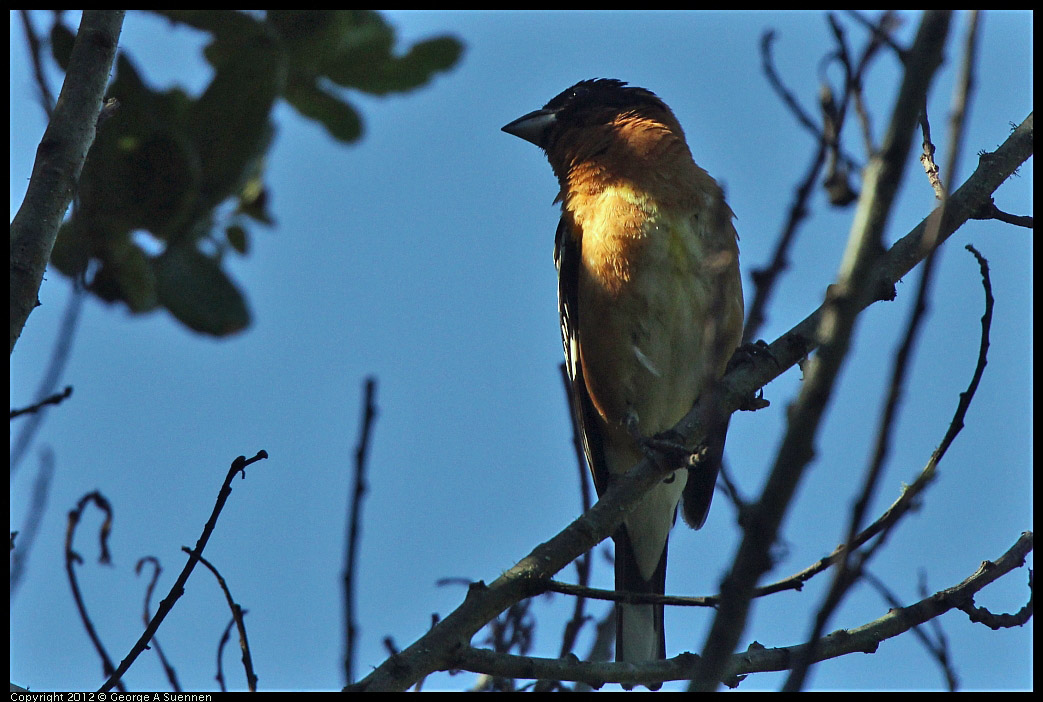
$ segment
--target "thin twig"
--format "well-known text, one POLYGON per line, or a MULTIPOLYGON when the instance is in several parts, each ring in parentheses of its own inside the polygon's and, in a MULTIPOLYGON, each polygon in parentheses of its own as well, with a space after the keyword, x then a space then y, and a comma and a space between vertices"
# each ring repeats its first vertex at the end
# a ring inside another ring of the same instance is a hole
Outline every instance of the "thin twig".
POLYGON ((365 381, 362 414, 358 441, 355 452, 355 462, 354 479, 350 502, 344 571, 343 570, 345 643, 344 670, 347 684, 354 680, 354 661, 356 650, 357 625, 355 619, 355 585, 356 579, 358 543, 361 530, 361 513, 363 498, 367 488, 365 477, 366 461, 372 431, 377 412, 375 401, 376 391, 376 378, 368 377, 365 381))
POLYGON ((235 619, 231 617, 222 633, 217 646, 215 679, 221 692, 227 692, 223 668, 223 652, 230 639, 230 634, 232 629, 235 625, 235 619))
POLYGON ((858 119, 862 129, 862 135, 865 151, 868 157, 878 152, 872 132, 871 118, 865 105, 863 89, 865 75, 872 60, 883 46, 887 46, 886 41, 890 40, 891 33, 899 26, 900 20, 895 11, 887 10, 882 13, 876 23, 871 25, 871 37, 853 71, 852 78, 851 94, 858 119))
POLYGON ((36 413, 46 406, 51 405, 58 405, 71 396, 73 390, 72 386, 66 386, 62 392, 51 395, 25 408, 15 409, 11 410, 9 418, 13 419, 19 416, 36 413))
POLYGON ((226 475, 213 510, 194 549, 190 553, 188 561, 172 587, 166 598, 162 600, 157 611, 141 636, 118 667, 99 689, 99 692, 107 692, 115 685, 120 684, 120 680, 136 659, 146 648, 161 624, 179 598, 184 594, 184 588, 215 528, 217 520, 232 490, 231 483, 235 476, 241 472, 245 480, 245 468, 255 462, 268 458, 267 451, 261 450, 254 457, 247 459, 243 456, 237 457, 232 463, 226 475))
POLYGON ((788 107, 800 125, 820 142, 822 141, 822 131, 799 102, 796 97, 783 83, 775 67, 772 50, 772 46, 776 38, 776 31, 769 29, 762 34, 760 45, 762 64, 762 69, 770 84, 777 94, 788 107))
POLYGON ((1017 612, 1012 614, 1004 613, 996 614, 984 607, 980 607, 975 605, 972 597, 966 602, 960 606, 961 611, 967 614, 971 622, 983 624, 994 630, 1024 626, 1033 615, 1033 599, 1034 595, 1033 578, 1033 571, 1029 569, 1028 578, 1029 598, 1027 603, 1017 612))
POLYGON ((574 584, 553 580, 547 580, 542 585, 545 591, 574 596, 578 599, 587 598, 629 604, 660 604, 678 606, 687 606, 714 607, 718 598, 714 596, 686 596, 664 595, 649 593, 636 593, 627 591, 609 590, 574 584))
MULTIPOLYGON (((893 608, 875 620, 854 628, 833 632, 819 642, 816 662, 856 653, 873 653, 882 641, 898 636, 955 608, 999 578, 1024 565, 1026 555, 1033 550, 1033 533, 1025 532, 998 560, 989 562, 959 584, 925 597, 909 606, 893 608)), ((490 650, 464 647, 454 659, 457 668, 485 674, 513 678, 528 678, 584 681, 596 688, 609 681, 633 684, 692 679, 701 667, 700 656, 686 652, 670 659, 639 664, 625 663, 585 662, 576 660, 539 658, 501 654, 490 650)), ((770 649, 754 642, 747 651, 727 655, 724 680, 729 687, 736 687, 746 675, 753 673, 785 671, 801 653, 804 644, 770 649)))
MULTIPOLYGON (((153 565, 153 573, 146 590, 143 606, 143 623, 146 627, 151 619, 151 599, 162 570, 159 560, 153 556, 147 556, 140 559, 136 565, 135 570, 136 574, 140 575, 141 571, 146 563, 153 565)), ((158 639, 154 636, 150 646, 155 650, 170 684, 175 692, 181 692, 182 690, 175 670, 166 657, 158 639)))
POLYGON ((950 184, 956 173, 955 165, 959 163, 964 145, 965 126, 969 120, 969 111, 976 81, 977 57, 980 39, 979 23, 981 16, 978 10, 969 10, 968 15, 968 25, 962 55, 959 74, 957 78, 949 120, 949 140, 948 144, 950 167, 947 177, 950 184))
POLYGON ((854 160, 846 157, 842 150, 840 138, 846 121, 847 109, 857 82, 847 45, 843 28, 832 12, 826 15, 838 49, 825 57, 821 70, 819 102, 823 120, 823 139, 828 143, 829 165, 823 182, 830 204, 836 207, 844 207, 857 200, 858 194, 850 184, 851 172, 858 169, 854 160), (832 88, 825 74, 824 66, 832 61, 839 62, 843 70, 844 81, 842 95, 839 105, 835 101, 832 88))
POLYGON ((946 196, 946 190, 939 174, 940 169, 934 159, 936 148, 932 141, 930 125, 926 105, 921 113, 920 122, 923 139, 920 160, 937 200, 944 200, 946 196))
MULTIPOLYGON (((784 85, 779 77, 771 48, 775 38, 774 31, 764 32, 761 41, 762 71, 776 92, 794 113, 798 121, 816 135, 817 147, 805 173, 797 187, 769 264, 751 272, 755 290, 752 302, 749 306, 742 341, 747 345, 755 340, 766 318, 766 311, 778 279, 789 266, 789 252, 794 244, 799 225, 808 215, 810 198, 828 156, 832 153, 830 175, 825 180, 827 189, 833 188, 831 198, 836 204, 846 204, 849 194, 853 193, 847 181, 850 171, 856 168, 854 161, 840 152, 839 137, 842 130, 849 101, 853 99, 861 120, 868 155, 875 153, 870 132, 869 120, 861 101, 863 77, 881 45, 877 37, 888 32, 894 23, 893 16, 885 11, 879 21, 879 27, 853 67, 850 62, 839 23, 830 14, 829 19, 840 48, 834 57, 841 61, 846 77, 844 89, 839 105, 830 110, 823 109, 825 127, 820 130, 784 85)), ((823 88, 828 90, 828 86, 823 80, 823 88)))
MULTIPOLYGON (((210 570, 215 577, 224 595, 231 612, 232 619, 238 630, 240 647, 248 686, 250 692, 256 692, 258 679, 254 671, 244 620, 245 611, 234 600, 225 580, 213 564, 201 556, 199 562, 210 570)), ((182 547, 182 551, 192 556, 192 550, 187 547, 182 547)))
MULTIPOLYGON (((888 455, 900 404, 911 368, 911 360, 927 309, 927 302, 937 259, 940 217, 924 238, 932 244, 922 267, 912 311, 893 363, 887 398, 882 409, 871 457, 866 469, 863 485, 851 512, 846 543, 852 543, 861 529, 864 517, 875 494, 888 455)), ((850 550, 844 550, 832 583, 816 616, 804 657, 796 663, 783 689, 796 692, 802 688, 816 645, 830 619, 850 589, 859 578, 867 561, 881 546, 889 531, 897 522, 892 523, 871 550, 857 556, 850 550)), ((926 98, 919 117, 924 137, 924 162, 929 174, 933 171, 936 177, 932 181, 944 212, 949 195, 943 183, 938 181, 927 117, 926 98)), ((955 176, 960 145, 963 139, 963 120, 958 118, 951 124, 956 133, 950 135, 950 146, 944 181, 949 184, 955 176)), ((969 79, 957 82, 954 103, 966 105, 969 79)), ((977 23, 972 23, 971 32, 975 31, 977 23)), ((961 117, 965 110, 961 107, 958 113, 961 117)), ((973 72, 967 68, 965 77, 973 72)))
POLYGON ((52 91, 44 73, 42 54, 42 43, 37 35, 30 19, 28 10, 19 10, 20 15, 25 33, 37 87, 39 91, 41 105, 49 122, 51 118, 55 103, 52 91))
POLYGON ((728 657, 734 650, 747 624, 751 597, 758 579, 771 567, 770 553, 783 518, 814 451, 813 445, 848 351, 859 311, 877 292, 871 288, 878 257, 883 249, 882 236, 900 183, 910 145, 910 135, 920 105, 942 57, 950 16, 944 11, 926 11, 910 54, 881 154, 870 161, 866 169, 863 191, 836 284, 831 287, 815 337, 822 341, 817 354, 806 367, 805 378, 797 400, 790 406, 787 429, 760 499, 750 511, 739 550, 721 588, 722 599, 704 645, 702 666, 691 686, 693 690, 715 691, 723 677, 728 657))
MULTIPOLYGON (((34 396, 38 400, 51 396, 61 379, 70 357, 76 330, 86 295, 83 284, 76 280, 70 287, 68 300, 65 306, 53 349, 34 396)), ((34 414, 21 423, 21 428, 11 443, 10 460, 10 471, 13 476, 48 412, 34 414)))
POLYGON ((888 46, 898 57, 903 62, 906 60, 907 50, 899 45, 891 35, 889 29, 893 28, 893 25, 887 25, 883 22, 875 23, 867 19, 856 11, 852 10, 847 13, 859 23, 869 30, 873 35, 875 40, 881 44, 888 46))
POLYGON ((39 466, 33 482, 29 504, 20 533, 17 550, 12 547, 10 565, 10 597, 12 602, 21 583, 45 513, 52 480, 55 473, 55 461, 53 449, 46 445, 39 450, 39 466))
POLYGON ((795 240, 799 225, 808 215, 808 202, 825 161, 826 151, 825 145, 820 143, 802 180, 795 191, 792 203, 789 208, 787 219, 779 236, 769 265, 752 271, 751 275, 755 291, 753 300, 749 308, 742 339, 744 344, 753 343, 760 331, 766 318, 766 312, 779 277, 789 266, 789 252, 795 240))
MULTIPOLYGON (((500 654, 511 655, 513 650, 518 649, 515 655, 526 656, 531 648, 535 625, 535 620, 531 613, 531 599, 525 599, 514 604, 499 616, 492 620, 485 629, 488 633, 483 643, 492 650, 500 654)), ((519 691, 515 686, 514 677, 496 676, 487 676, 480 679, 480 686, 476 686, 472 691, 512 692, 519 691)), ((534 691, 549 692, 558 689, 553 679, 547 678, 538 681, 534 691)))
POLYGON ((1032 216, 1020 215, 1015 215, 1001 211, 996 207, 994 203, 990 202, 973 215, 973 219, 994 219, 1006 223, 1031 229, 1034 229, 1034 219, 1032 216))
MULTIPOLYGON (((959 687, 959 678, 953 666, 950 652, 949 639, 942 626, 942 622, 938 617, 926 623, 933 633, 933 639, 926 635, 926 628, 917 627, 916 631, 923 631, 925 640, 929 641, 929 651, 938 663, 946 680, 950 692, 956 692, 959 687)), ((918 593, 921 598, 928 596, 927 574, 925 569, 921 568, 918 571, 918 593)))
MULTIPOLYGON (((930 656, 938 660, 943 670, 950 693, 957 691, 958 683, 948 657, 947 647, 941 642, 932 640, 926 631, 920 625, 912 627, 911 632, 921 643, 930 656)), ((861 573, 863 579, 877 591, 890 607, 897 609, 903 606, 897 596, 887 587, 885 583, 867 570, 861 573)), ((924 597, 927 593, 922 593, 920 597, 924 597)), ((937 622, 937 619, 932 619, 931 622, 937 622)))
MULTIPOLYGON (((108 500, 98 490, 83 496, 78 502, 76 508, 69 512, 66 536, 65 553, 66 572, 76 606, 89 637, 102 660, 104 675, 111 676, 115 669, 86 609, 73 566, 83 562, 82 558, 73 548, 75 532, 85 508, 92 502, 105 513, 105 519, 99 532, 100 551, 99 563, 106 565, 112 563, 108 547, 108 540, 112 524, 112 508, 108 500)), ((118 689, 123 692, 127 691, 117 679, 118 689)))

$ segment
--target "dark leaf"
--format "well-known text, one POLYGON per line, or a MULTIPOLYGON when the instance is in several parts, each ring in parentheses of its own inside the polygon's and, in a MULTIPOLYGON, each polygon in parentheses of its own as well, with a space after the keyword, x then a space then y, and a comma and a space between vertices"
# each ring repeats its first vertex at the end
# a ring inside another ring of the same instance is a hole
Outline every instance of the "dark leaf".
POLYGON ((357 113, 349 104, 330 94, 313 84, 296 82, 287 89, 286 98, 297 111, 304 116, 320 122, 334 138, 344 142, 356 141, 362 135, 362 123, 357 113))
POLYGON ((275 131, 269 117, 275 100, 284 88, 286 70, 285 59, 277 41, 265 32, 257 31, 249 34, 219 39, 206 50, 236 58, 219 62, 214 79, 192 107, 186 127, 198 149, 203 175, 200 206, 210 209, 238 192, 265 153, 275 131))
POLYGON ((193 220, 198 218, 197 205, 201 176, 201 164, 195 145, 184 136, 183 122, 189 99, 178 89, 158 94, 143 83, 129 60, 121 55, 111 93, 121 103, 118 113, 98 134, 84 167, 80 183, 80 205, 75 216, 83 222, 80 232, 101 230, 126 238, 133 229, 146 229, 164 240, 174 233, 184 231, 193 220))
POLYGON ((147 229, 160 238, 169 239, 175 233, 182 231, 194 213, 201 177, 201 165, 191 145, 174 134, 156 132, 121 152, 121 166, 114 174, 122 181, 114 185, 115 192, 98 204, 108 212, 119 207, 131 229, 147 229), (110 199, 118 202, 108 206, 110 199))
POLYGON ((100 263, 89 282, 88 289, 97 297, 110 304, 123 303, 134 313, 143 313, 153 310, 158 304, 157 300, 155 275, 149 257, 135 244, 127 240, 111 242, 103 253, 96 257, 100 263))
POLYGON ((63 71, 67 69, 72 50, 75 40, 75 33, 62 23, 60 16, 56 15, 50 33, 50 41, 52 54, 55 60, 63 71))
POLYGON ((156 278, 159 303, 165 307, 180 321, 193 330, 215 336, 226 336, 243 330, 250 324, 250 314, 242 294, 212 259, 191 246, 172 246, 153 261, 156 278))
POLYGON ((445 36, 419 42, 415 44, 407 55, 401 60, 401 64, 411 71, 425 74, 425 82, 433 73, 446 70, 454 66, 463 54, 463 45, 457 38, 445 36))
POLYGON ((67 220, 60 227, 51 255, 50 264, 65 276, 72 278, 81 275, 86 269, 92 253, 92 247, 89 240, 75 229, 71 220, 67 220))
POLYGON ((197 10, 149 10, 165 17, 173 23, 183 24, 198 30, 206 32, 216 37, 230 37, 254 32, 260 23, 250 15, 239 11, 231 10, 222 10, 201 9, 197 10))
POLYGON ((248 252, 248 236, 245 228, 237 224, 233 224, 226 228, 226 239, 235 251, 244 255, 248 252))
POLYGON ((341 85, 353 87, 366 92, 379 95, 410 90, 427 83, 435 72, 445 70, 453 66, 462 54, 463 46, 457 39, 450 37, 440 37, 416 43, 403 57, 392 56, 389 52, 373 51, 352 50, 342 53, 331 64, 329 74, 332 80, 341 85))
MULTIPOLYGON (((220 259, 201 253, 200 241, 209 241, 222 254, 230 248, 244 255, 251 248, 246 218, 271 225, 270 195, 264 184, 265 155, 274 135, 271 115, 276 99, 285 98, 300 114, 317 121, 339 142, 355 141, 362 135, 362 118, 336 85, 378 94, 413 89, 460 60, 461 42, 447 36, 419 42, 398 52, 394 30, 377 12, 366 10, 270 10, 265 13, 221 10, 153 10, 158 15, 207 34, 209 41, 203 53, 215 72, 210 83, 197 99, 178 87, 158 92, 147 85, 127 55, 120 52, 108 96, 119 100, 120 108, 99 132, 82 171, 76 207, 69 222, 62 226, 52 253, 53 267, 71 278, 93 269, 92 292, 105 301, 125 303, 135 313, 163 306, 190 328, 220 337, 248 326, 251 316, 241 292, 222 270, 220 259), (164 254, 151 259, 132 236, 143 230, 167 245, 164 254), (235 209, 231 222, 216 209, 231 202, 235 209)), ((61 23, 58 11, 51 32, 51 49, 59 65, 66 66, 75 34, 61 23)))

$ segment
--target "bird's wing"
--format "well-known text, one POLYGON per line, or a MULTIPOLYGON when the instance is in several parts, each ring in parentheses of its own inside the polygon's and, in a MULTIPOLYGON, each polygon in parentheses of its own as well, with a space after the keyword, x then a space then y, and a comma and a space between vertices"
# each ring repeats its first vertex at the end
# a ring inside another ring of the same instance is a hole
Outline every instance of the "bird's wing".
POLYGON ((581 254, 579 238, 572 235, 568 215, 562 215, 556 231, 554 257, 558 275, 558 295, 560 328, 568 376, 571 382, 570 395, 573 413, 583 445, 585 454, 599 497, 607 487, 609 475, 604 455, 604 448, 598 428, 598 416, 587 389, 579 356, 578 319, 578 285, 581 254))

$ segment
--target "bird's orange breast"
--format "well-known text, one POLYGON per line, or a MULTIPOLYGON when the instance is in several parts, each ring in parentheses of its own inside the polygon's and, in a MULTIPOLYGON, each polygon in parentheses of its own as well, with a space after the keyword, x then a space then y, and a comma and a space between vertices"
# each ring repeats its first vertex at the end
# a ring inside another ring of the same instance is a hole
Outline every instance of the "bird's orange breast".
MULTIPOLYGON (((710 265, 718 237, 710 237, 700 230, 700 218, 691 212, 666 210, 652 197, 625 186, 606 187, 582 203, 572 202, 573 234, 580 237, 581 262, 577 286, 579 352, 591 400, 609 426, 619 426, 632 413, 642 434, 651 435, 669 428, 692 407, 705 382, 709 356, 707 321, 722 278, 719 269, 710 265)), ((740 291, 737 304, 729 303, 725 317, 734 330, 740 329, 742 313, 740 291)))

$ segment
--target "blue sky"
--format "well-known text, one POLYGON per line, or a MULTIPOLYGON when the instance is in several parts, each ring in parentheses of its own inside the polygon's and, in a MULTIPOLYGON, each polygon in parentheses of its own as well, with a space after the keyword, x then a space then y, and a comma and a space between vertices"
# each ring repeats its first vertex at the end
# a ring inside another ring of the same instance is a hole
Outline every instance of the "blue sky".
MULTIPOLYGON (((697 161, 723 184, 737 219, 747 304, 753 296, 748 274, 766 263, 813 145, 770 89, 760 69, 759 36, 774 27, 779 71, 805 105, 815 105, 819 61, 831 37, 822 13, 389 13, 404 42, 449 32, 467 44, 460 66, 416 93, 379 99, 352 95, 366 122, 364 140, 346 148, 281 104, 267 172, 276 227, 255 230, 249 255, 230 264, 249 299, 255 322, 243 335, 217 341, 190 333, 163 312, 141 318, 88 299, 62 383, 75 386, 73 398, 52 411, 11 486, 11 529, 20 528, 42 445, 54 450, 56 474, 28 574, 11 606, 11 681, 36 690, 97 688, 102 669, 78 620, 63 572, 64 515, 84 493, 98 488, 114 503, 113 567, 96 565, 96 513, 84 520, 78 539, 81 584, 103 641, 118 662, 139 635, 144 580, 132 572, 138 557, 155 554, 165 566, 158 590, 164 594, 185 562, 180 547, 195 544, 231 459, 265 449, 270 456, 238 480, 205 555, 220 569, 244 608, 260 689, 337 689, 342 685, 341 580, 346 511, 364 376, 377 375, 380 413, 372 443, 359 570, 360 674, 384 660, 384 636, 404 648, 463 599, 463 587, 435 585, 440 578, 493 579, 576 517, 580 504, 566 408, 557 368, 560 356, 552 248, 556 183, 540 151, 498 129, 582 78, 615 77, 652 90, 673 106, 697 161)), ((973 406, 921 509, 902 524, 870 568, 904 601, 956 584, 1032 528, 1032 234, 997 222, 970 222, 944 248, 891 455, 872 512, 880 513, 917 474, 942 436, 975 364, 983 299, 977 264, 962 246, 971 242, 990 260, 996 305, 988 367, 973 406)), ((848 362, 804 481, 786 521, 772 580, 802 569, 840 543, 869 452, 880 401, 917 278, 915 273, 898 286, 899 298, 862 314, 848 362)), ((989 11, 983 19, 978 76, 958 182, 1032 110, 1032 15, 989 11)), ((816 307, 836 273, 854 210, 831 210, 818 190, 761 335, 771 341, 816 307)), ((953 611, 940 618, 963 689, 1030 688, 1033 627, 993 632, 953 611)), ((158 637, 186 689, 214 689, 214 655, 228 612, 212 577, 199 568, 158 637)), ((874 655, 852 655, 816 666, 807 684, 814 689, 939 689, 944 678, 914 636, 885 641, 874 655)), ((209 77, 197 34, 132 11, 120 40, 152 85, 202 89, 209 77)), ((733 510, 720 494, 703 531, 674 530, 667 591, 680 594, 712 594, 738 544, 733 510)), ((764 390, 770 409, 734 416, 726 455, 732 475, 747 496, 759 491, 784 428, 784 411, 800 386, 793 368, 764 390)), ((11 217, 21 202, 43 123, 20 24, 11 14, 11 217)), ((66 279, 50 273, 11 360, 11 406, 31 403, 70 290, 66 279)), ((828 581, 822 575, 801 591, 757 601, 745 639, 771 647, 801 643, 828 581)), ((887 239, 897 239, 931 211, 933 196, 913 153, 887 239)), ((878 140, 886 125, 899 65, 887 54, 876 63, 866 87, 878 140)), ((540 598, 534 655, 555 656, 571 603, 560 596, 540 598)), ((672 610, 667 615, 668 654, 699 649, 710 613, 672 610)), ((860 584, 833 618, 830 629, 863 625, 889 610, 878 594, 860 584)), ((934 84, 929 107, 941 161, 959 40, 934 84)), ((1026 570, 990 586, 977 601, 998 611, 1016 611, 1027 600, 1026 570)), ((996 193, 998 207, 1032 215, 1032 160, 996 193)), ((167 689, 159 662, 146 652, 125 678, 130 690, 167 689)), ((424 689, 466 688, 474 676, 431 676, 424 689)), ((233 689, 246 686, 237 654, 229 649, 225 675, 233 689)), ((781 675, 752 675, 740 690, 778 689, 781 675)), ((594 584, 611 588, 611 566, 599 558, 594 584)), ((846 19, 850 44, 860 47, 865 33, 846 19)), ((849 131, 848 151, 861 155, 859 134, 849 131)), ((904 41, 915 31, 916 15, 905 15, 904 41)), ((962 41, 963 18, 952 29, 962 41)))

